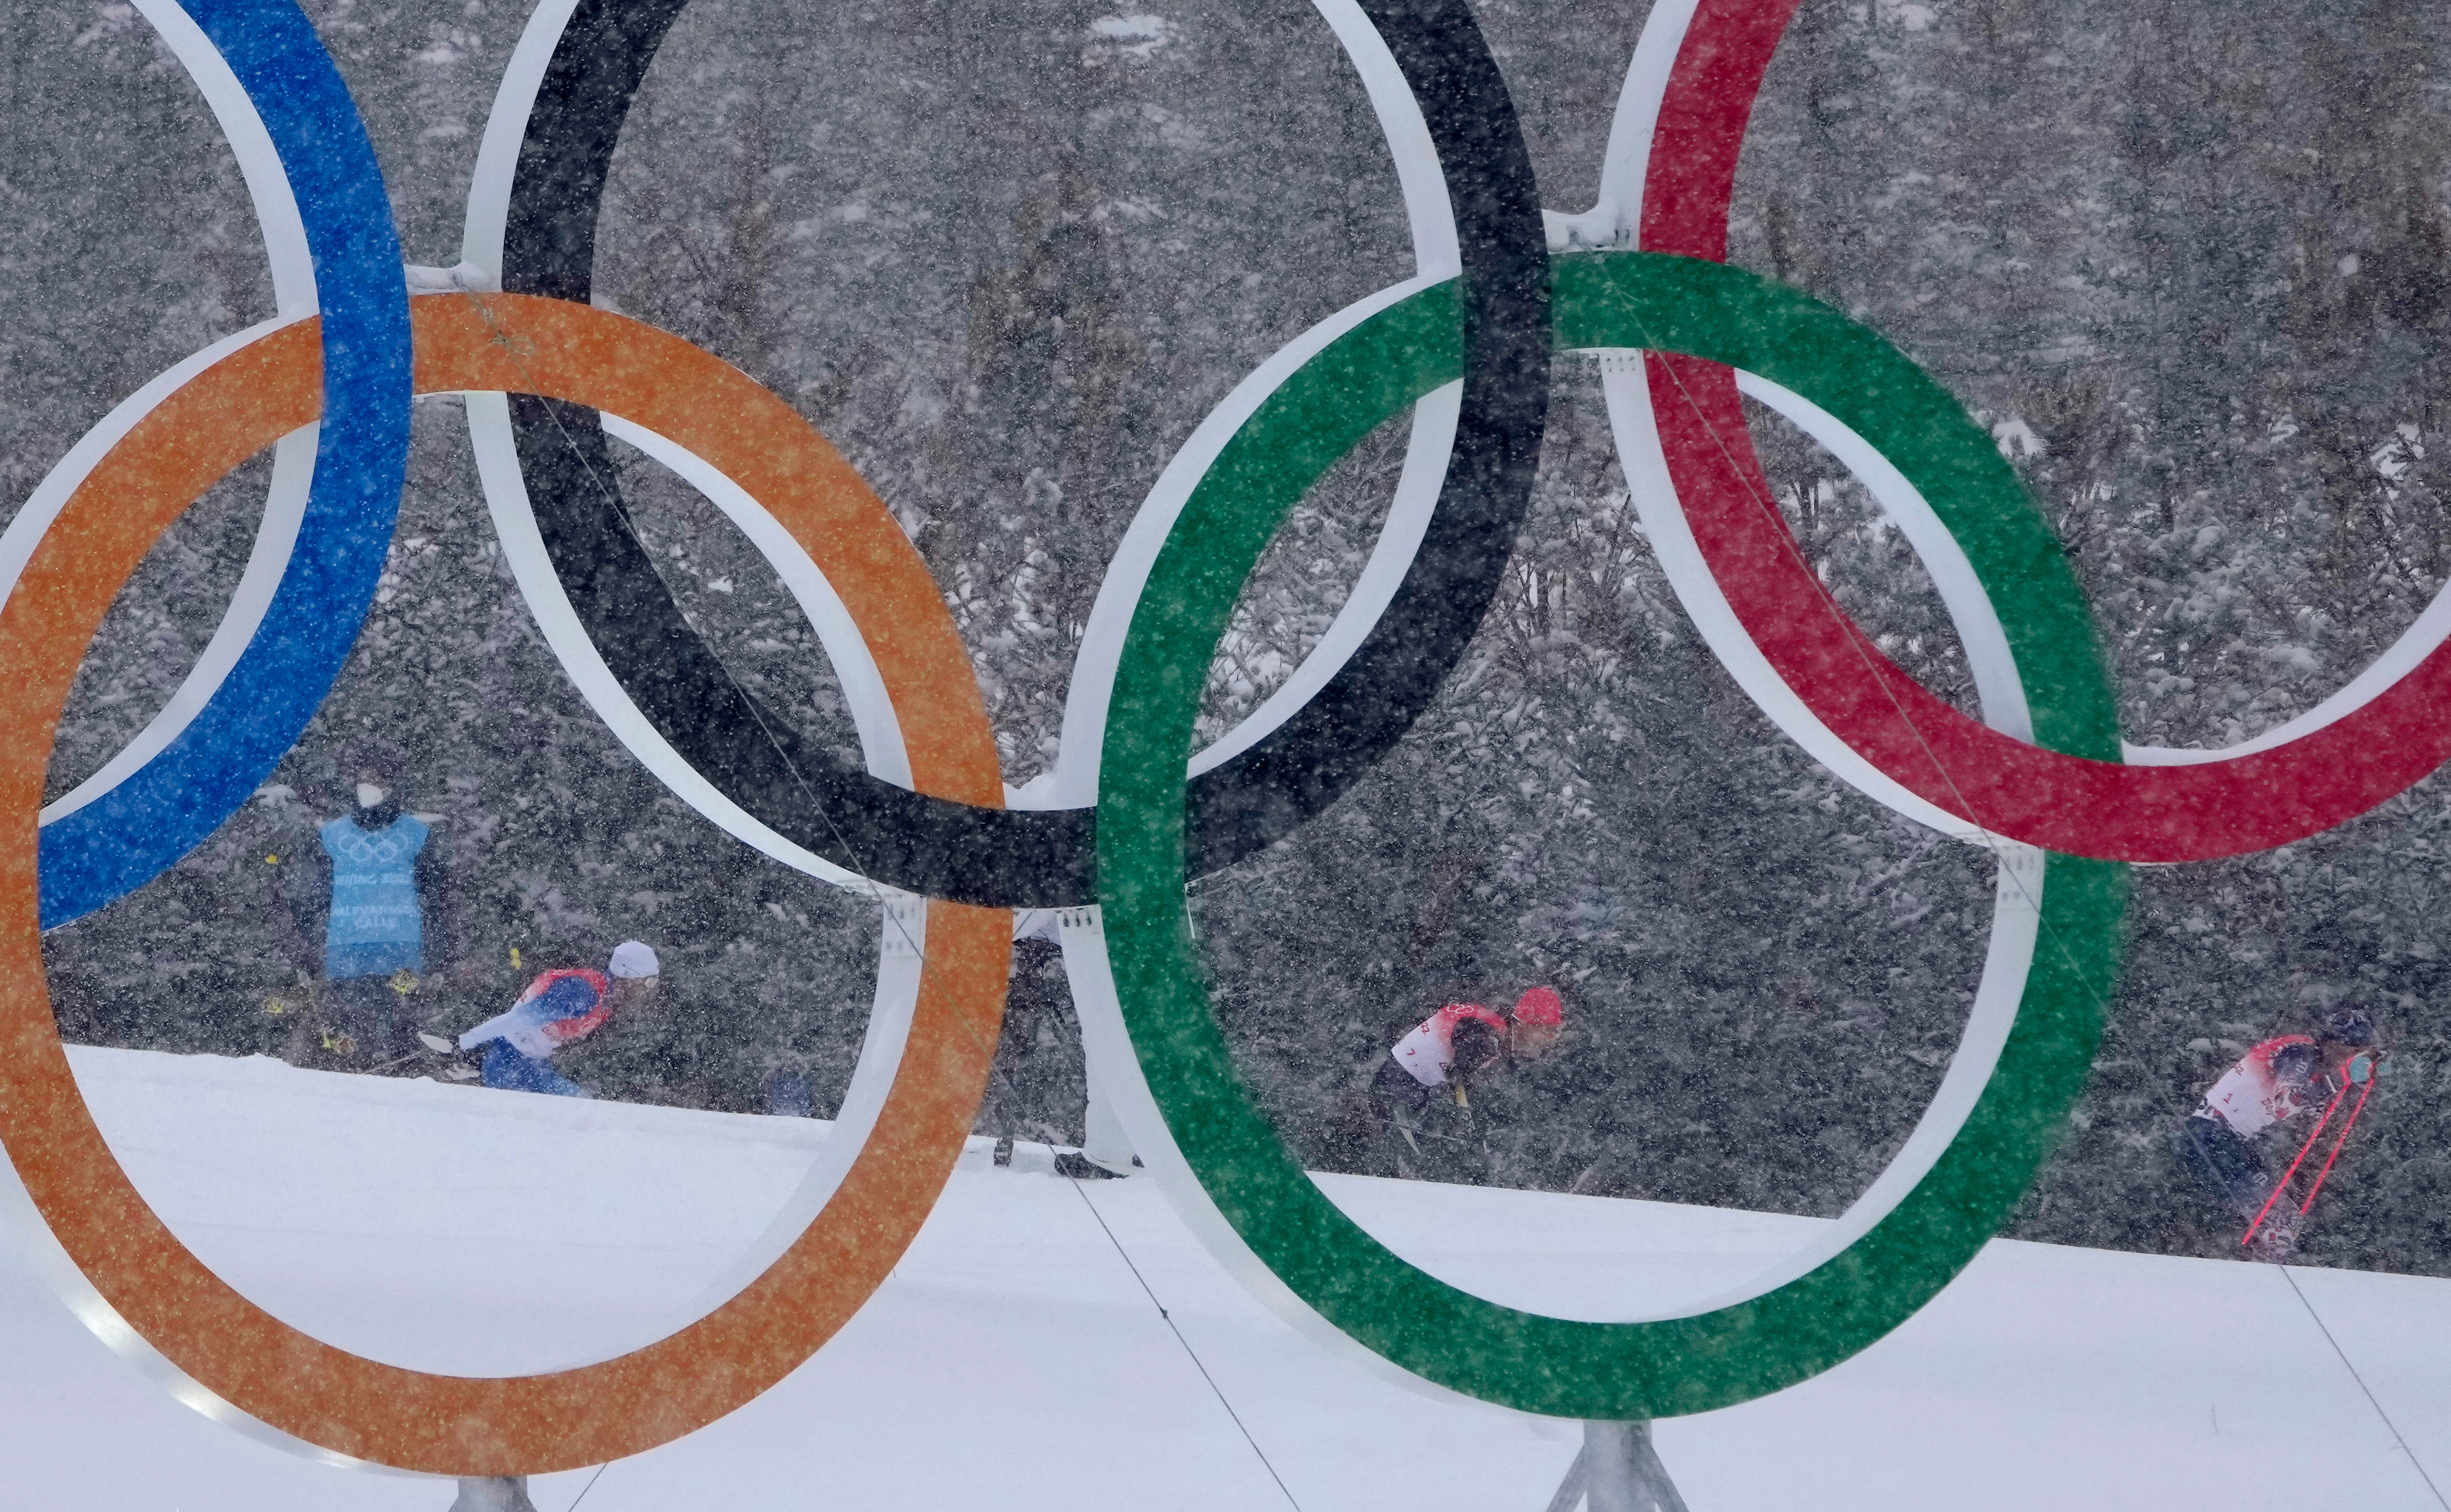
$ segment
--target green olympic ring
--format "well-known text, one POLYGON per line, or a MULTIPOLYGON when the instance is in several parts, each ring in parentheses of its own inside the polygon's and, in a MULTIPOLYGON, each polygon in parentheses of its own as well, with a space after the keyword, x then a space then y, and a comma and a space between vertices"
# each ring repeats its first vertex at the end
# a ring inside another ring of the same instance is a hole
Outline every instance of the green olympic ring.
MULTIPOLYGON (((2052 854, 2045 866, 2038 951, 1997 1066, 1955 1140, 1894 1210, 1847 1250, 1799 1278, 1749 1300, 1693 1316, 1624 1324, 1568 1321, 1500 1306, 1441 1282, 1397 1256, 1332 1205, 1284 1146, 1233 1065, 1188 926, 1185 895, 1186 763, 1208 669, 1248 573, 1305 489, 1372 430, 1462 370, 1458 287, 1449 281, 1392 305, 1319 354, 1245 425, 1190 497, 1157 560, 1127 632, 1106 726, 1097 815, 1099 893, 1122 1017, 1154 1101, 1193 1174, 1242 1241, 1304 1305, 1385 1361, 1459 1392, 1528 1412, 1598 1420, 1648 1419, 1726 1407, 1806 1380, 1873 1344, 1934 1296, 2001 1227, 2053 1148, 2086 1083, 2124 951, 2126 865, 2052 854)), ((2049 529, 1990 438, 1942 388, 1884 339, 1833 309, 1738 268, 1658 253, 1562 256, 1551 264, 1559 349, 1650 348, 1754 372, 1814 400, 1854 429, 1917 484, 1961 544, 2010 634, 2040 745, 2075 756, 2120 761, 2113 696, 2080 591, 2049 529)))

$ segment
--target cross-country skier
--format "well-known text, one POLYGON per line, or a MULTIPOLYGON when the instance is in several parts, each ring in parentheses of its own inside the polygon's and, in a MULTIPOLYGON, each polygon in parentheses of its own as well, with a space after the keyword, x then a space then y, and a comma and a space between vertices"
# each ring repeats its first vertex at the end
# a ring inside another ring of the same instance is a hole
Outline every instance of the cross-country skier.
POLYGON ((1542 1057, 1553 1046, 1562 1027, 1562 1001, 1553 988, 1539 985, 1525 992, 1505 1018, 1479 1004, 1448 1004, 1400 1039, 1373 1079, 1374 1092, 1417 1102, 1431 1090, 1443 1085, 1463 1084, 1500 1060, 1527 1061, 1542 1057), (1484 1025, 1493 1033, 1485 1045, 1478 1035, 1467 1032, 1465 1052, 1457 1050, 1457 1030, 1473 1023, 1484 1025))
POLYGON ((1423 1108, 1441 1087, 1459 1090, 1500 1059, 1507 1020, 1477 1002, 1447 1004, 1402 1037, 1380 1063, 1371 1082, 1371 1092, 1393 1107, 1423 1108))
POLYGON ((584 1097, 590 1091, 556 1072, 550 1063, 556 1052, 589 1036, 618 1017, 644 1010, 659 987, 659 963, 654 949, 639 941, 628 940, 613 951, 605 973, 583 967, 546 971, 534 979, 511 1008, 459 1037, 458 1049, 486 1047, 480 1074, 486 1087, 584 1097))
MULTIPOLYGON (((2181 1166, 2214 1200, 2243 1222, 2253 1222, 2272 1193, 2274 1177, 2256 1145, 2257 1136, 2324 1106, 2352 1059, 2372 1053, 2377 1032, 2368 1013, 2351 1003, 2326 1013, 2316 1036, 2285 1035, 2260 1042, 2215 1081, 2193 1113, 2178 1121, 2173 1143, 2181 1166)), ((2251 1246, 2258 1258, 2281 1262, 2294 1250, 2301 1219, 2296 1208, 2285 1200, 2273 1204, 2251 1246)))
MULTIPOLYGON (((1449 1003, 1410 1031, 1378 1062, 1367 1087, 1348 1101, 1343 1136, 1367 1149, 1392 1125, 1404 1136, 1406 1151, 1418 1159, 1422 1155, 1422 1137, 1425 1133, 1435 1143, 1456 1141, 1471 1125, 1469 1089, 1476 1079, 1506 1066, 1538 1060, 1553 1049, 1562 1027, 1562 1001, 1553 988, 1539 985, 1525 992, 1505 1018, 1477 1003, 1449 1003), (1441 1105, 1441 1093, 1456 1112, 1430 1116, 1441 1105), (1447 1132, 1427 1127, 1434 1121, 1447 1132)), ((1411 1172, 1414 1163, 1398 1156, 1399 1171, 1411 1172)))

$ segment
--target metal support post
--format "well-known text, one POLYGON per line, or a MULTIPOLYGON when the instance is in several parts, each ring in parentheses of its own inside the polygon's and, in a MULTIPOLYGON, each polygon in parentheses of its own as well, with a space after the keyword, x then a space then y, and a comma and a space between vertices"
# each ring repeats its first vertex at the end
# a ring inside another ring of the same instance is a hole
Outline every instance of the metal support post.
POLYGON ((1653 1447, 1649 1422, 1585 1422, 1585 1442, 1550 1504, 1547 1512, 1573 1512, 1578 1505, 1588 1504, 1588 1512, 1689 1512, 1653 1447))
POLYGON ((527 1477, 502 1478, 461 1477, 458 1482, 459 1494, 449 1512, 538 1512, 527 1492, 527 1477))

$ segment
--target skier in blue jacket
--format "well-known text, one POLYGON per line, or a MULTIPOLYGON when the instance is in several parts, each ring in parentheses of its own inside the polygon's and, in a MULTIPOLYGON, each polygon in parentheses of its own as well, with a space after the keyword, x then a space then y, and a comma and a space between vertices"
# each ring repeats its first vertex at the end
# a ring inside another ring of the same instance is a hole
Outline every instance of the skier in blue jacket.
MULTIPOLYGON (((643 942, 628 940, 614 949, 604 973, 589 968, 563 968, 544 972, 533 980, 511 1008, 459 1037, 456 1047, 464 1051, 484 1047, 481 1076, 486 1087, 580 1097, 592 1095, 587 1089, 559 1074, 550 1063, 556 1053, 602 1028, 618 1015, 640 1012, 654 998, 659 984, 659 962, 654 950, 643 942)), ((428 1045, 441 1049, 447 1042, 434 1039, 428 1045)))

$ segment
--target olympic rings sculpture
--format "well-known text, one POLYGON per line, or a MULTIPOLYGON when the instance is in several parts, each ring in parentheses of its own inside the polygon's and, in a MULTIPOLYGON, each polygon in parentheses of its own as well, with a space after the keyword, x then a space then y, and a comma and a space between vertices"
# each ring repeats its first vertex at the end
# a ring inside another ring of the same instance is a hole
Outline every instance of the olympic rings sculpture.
POLYGON ((264 223, 280 312, 148 383, 70 451, 0 538, 0 656, 15 669, 0 746, 0 1140, 68 1267, 56 1278, 87 1321, 205 1406, 332 1456, 449 1474, 527 1474, 639 1452, 738 1406, 819 1347, 883 1278, 941 1188, 989 1075, 1013 906, 1056 907, 1094 1070, 1186 1221, 1296 1323, 1433 1386, 1536 1412, 1615 1420, 1700 1411, 1783 1388, 1869 1346, 1944 1287, 2008 1215, 2082 1089, 2118 968, 2127 861, 2198 860, 2286 843, 2363 812, 2451 757, 2431 700, 2450 671, 2451 591, 2368 671, 2306 716, 2228 752, 2127 749, 2077 585, 2007 465, 1951 398, 1878 337, 1814 301, 1723 265, 1729 194, 1751 105, 1795 0, 1662 0, 1636 48, 1594 210, 1544 220, 1505 87, 1461 0, 1317 0, 1372 97, 1412 215, 1418 276, 1329 318, 1257 369, 1187 440, 1127 534, 1084 633, 1056 771, 1007 805, 979 693, 941 600, 881 503, 783 402, 679 339, 586 306, 603 181, 632 97, 684 0, 545 0, 510 64, 479 157, 461 266, 410 272, 411 302, 372 149, 327 53, 289 0, 139 0, 228 130, 264 223), (265 778, 328 690, 370 600, 397 506, 411 392, 462 392, 497 531, 550 647, 619 739, 683 799, 765 855, 879 899, 887 915, 876 1008, 837 1134, 761 1248, 669 1337, 619 1358, 507 1381, 432 1376, 362 1360, 282 1326, 198 1265, 126 1180, 78 1097, 42 983, 39 932, 126 895, 191 849, 265 778), (1732 1294, 1674 1317, 1612 1323, 1545 1317, 1490 1304, 1408 1267, 1329 1204, 1257 1113, 1230 1063, 1184 921, 1184 881, 1249 855, 1332 803, 1426 708, 1489 604, 1529 494, 1553 350, 1602 353, 1613 421, 1636 501, 1679 600, 1748 692, 1808 752, 1876 800, 1999 857, 1993 940, 1964 1042, 1906 1149, 1823 1241, 1732 1294), (697 484, 775 560, 841 674, 867 762, 853 772, 779 734, 683 623, 597 478, 609 431, 697 484), (269 444, 277 466, 255 556, 212 646, 161 717, 92 780, 36 815, 60 706, 104 611, 154 539, 209 484, 269 444), (1415 435, 1387 531, 1326 639, 1274 699, 1187 765, 1202 677, 1246 574, 1304 490, 1366 433, 1411 406, 1415 435), (1886 660, 1827 596, 1778 519, 1747 442, 1737 393, 1769 402, 1854 468, 1923 554, 1970 653, 1985 718, 1959 715, 1886 660))

